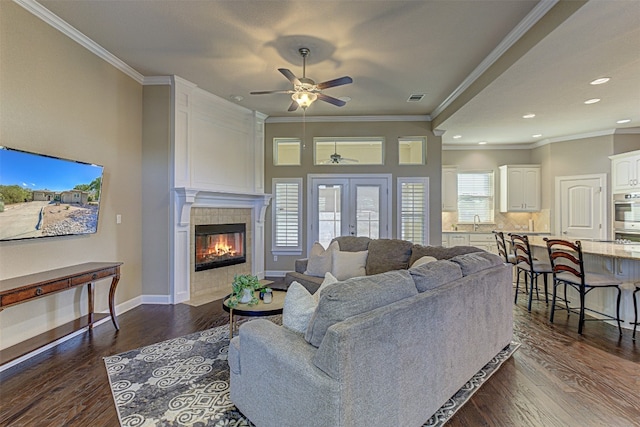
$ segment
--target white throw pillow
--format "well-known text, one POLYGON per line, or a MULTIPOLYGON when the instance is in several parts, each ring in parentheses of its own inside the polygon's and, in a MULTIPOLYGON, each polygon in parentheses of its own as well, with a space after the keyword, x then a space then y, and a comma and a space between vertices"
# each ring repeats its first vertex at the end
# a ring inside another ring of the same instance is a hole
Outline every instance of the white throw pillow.
POLYGON ((333 241, 325 251, 324 247, 319 242, 315 242, 310 251, 308 258, 307 269, 304 274, 317 277, 324 277, 326 273, 332 271, 332 255, 333 251, 338 251, 339 247, 337 241, 333 241))
POLYGON ((313 294, 314 298, 316 301, 317 304, 320 298, 320 292, 329 285, 338 282, 337 278, 333 276, 331 272, 327 272, 324 279, 322 283, 315 293, 313 294))
POLYGON ((317 306, 317 302, 312 294, 302 285, 295 280, 289 287, 286 294, 283 307, 283 315, 282 320, 283 326, 296 332, 305 333, 310 320, 317 306))
POLYGON ((415 261, 411 266, 410 268, 414 267, 418 267, 418 266, 436 261, 437 261, 437 258, 430 256, 423 256, 415 261))
POLYGON ((338 251, 333 252, 331 273, 340 281, 342 281, 354 277, 366 275, 366 269, 365 269, 368 251, 354 252, 338 251))

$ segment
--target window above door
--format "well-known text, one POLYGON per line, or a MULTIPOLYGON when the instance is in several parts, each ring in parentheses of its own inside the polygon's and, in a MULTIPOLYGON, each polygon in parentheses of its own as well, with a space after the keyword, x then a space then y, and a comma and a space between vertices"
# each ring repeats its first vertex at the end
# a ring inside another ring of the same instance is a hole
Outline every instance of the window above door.
POLYGON ((384 165, 384 137, 314 137, 313 141, 314 147, 314 165, 342 166, 347 165, 351 166, 356 165, 384 165))

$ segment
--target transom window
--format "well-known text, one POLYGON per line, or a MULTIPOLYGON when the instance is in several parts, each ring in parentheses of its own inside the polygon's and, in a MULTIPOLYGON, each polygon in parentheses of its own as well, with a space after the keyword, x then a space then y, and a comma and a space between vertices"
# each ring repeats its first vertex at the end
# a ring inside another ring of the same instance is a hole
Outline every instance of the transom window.
POLYGON ((473 223, 475 215, 479 215, 480 223, 494 223, 494 171, 478 171, 476 172, 458 172, 458 223, 473 223))
POLYGON ((399 165, 418 165, 426 163, 426 137, 402 137, 398 139, 399 161, 399 165))
POLYGON ((383 153, 384 138, 380 137, 314 137, 314 165, 321 165, 339 166, 349 165, 380 165, 384 164, 383 153))
POLYGON ((301 165, 301 142, 299 138, 274 138, 273 145, 273 162, 275 166, 294 165, 301 165))

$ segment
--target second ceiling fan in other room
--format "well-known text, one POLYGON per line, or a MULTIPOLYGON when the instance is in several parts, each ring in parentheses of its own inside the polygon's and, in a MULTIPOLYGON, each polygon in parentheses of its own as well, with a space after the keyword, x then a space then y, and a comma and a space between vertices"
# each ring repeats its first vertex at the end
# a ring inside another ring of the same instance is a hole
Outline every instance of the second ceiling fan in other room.
POLYGON ((351 83, 353 82, 352 77, 346 76, 316 84, 315 81, 306 77, 306 59, 310 52, 309 48, 300 48, 299 52, 303 59, 303 76, 300 78, 296 77, 289 69, 283 68, 278 69, 294 86, 292 90, 254 91, 249 94, 256 95, 284 93, 291 95, 292 101, 288 109, 289 112, 296 111, 299 107, 305 110, 317 99, 341 107, 347 103, 340 99, 322 93, 322 90, 351 83))

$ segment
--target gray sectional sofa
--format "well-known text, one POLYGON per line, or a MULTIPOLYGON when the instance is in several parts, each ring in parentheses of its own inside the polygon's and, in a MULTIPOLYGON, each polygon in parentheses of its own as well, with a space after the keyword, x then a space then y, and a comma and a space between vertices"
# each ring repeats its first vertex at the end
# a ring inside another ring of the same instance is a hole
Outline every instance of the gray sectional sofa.
POLYGON ((512 340, 512 296, 511 269, 497 256, 483 251, 460 255, 416 267, 348 279, 323 288, 316 308, 304 335, 264 319, 253 320, 241 325, 238 335, 231 340, 229 351, 231 399, 238 409, 258 427, 294 427, 421 426, 460 388, 512 340))
MULTIPOLYGON (((437 259, 449 259, 457 255, 480 251, 481 249, 470 246, 460 246, 449 248, 438 246, 424 246, 398 239, 371 239, 367 237, 341 236, 332 240, 337 242, 341 251, 351 252, 368 251, 366 266, 366 275, 376 274, 394 270, 407 269, 418 259, 424 256, 431 256, 437 259)), ((312 293, 316 291, 323 281, 323 277, 313 276, 306 274, 308 258, 295 260, 295 271, 286 273, 284 282, 286 288, 295 280, 304 286, 312 293)))

